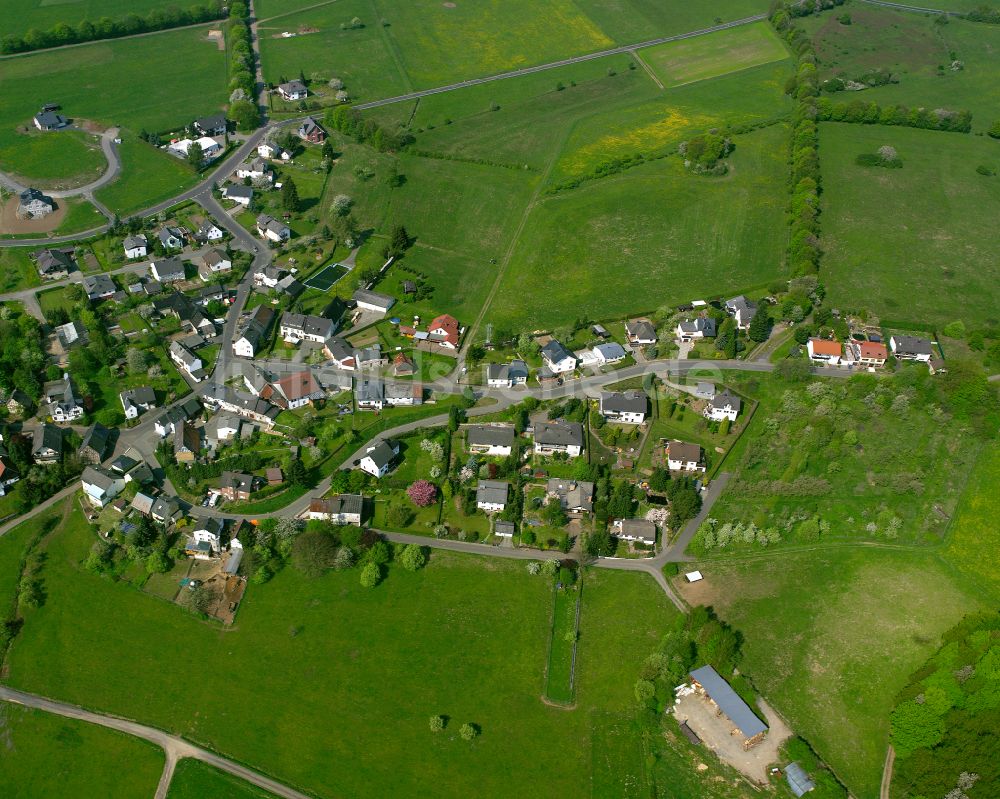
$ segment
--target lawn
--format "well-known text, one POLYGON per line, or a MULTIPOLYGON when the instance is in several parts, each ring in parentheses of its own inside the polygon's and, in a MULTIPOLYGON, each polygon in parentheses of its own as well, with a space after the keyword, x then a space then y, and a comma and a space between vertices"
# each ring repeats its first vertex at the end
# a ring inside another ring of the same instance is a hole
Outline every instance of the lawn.
POLYGON ((573 671, 576 642, 568 637, 576 632, 576 619, 579 591, 555 588, 553 592, 552 631, 546 673, 545 696, 556 703, 571 704, 574 696, 573 671))
POLYGON ((0 91, 5 99, 0 109, 0 168, 9 169, 25 177, 66 178, 92 171, 100 152, 95 157, 75 133, 51 132, 44 136, 24 135, 15 128, 31 124, 31 116, 38 111, 40 81, 44 82, 46 101, 61 103, 63 114, 75 120, 90 120, 103 125, 123 125, 137 131, 143 128, 152 131, 171 130, 187 124, 195 117, 218 111, 228 99, 226 54, 206 38, 206 26, 156 34, 152 36, 95 43, 73 48, 71 59, 62 51, 45 51, 0 61, 0 91))
POLYGON ((736 20, 767 11, 767 3, 760 0, 719 0, 710 4, 686 2, 682 0, 576 0, 576 5, 619 44, 629 44, 646 40, 658 36, 678 34, 705 28, 718 23, 736 20))
POLYGON ((53 799, 74 799, 85 796, 111 796, 122 799, 146 799, 155 791, 164 763, 162 750, 140 739, 90 724, 57 716, 3 702, 0 706, 0 731, 4 744, 0 749, 0 794, 9 797, 45 797, 53 799))
POLYGON ((86 19, 95 22, 102 17, 120 19, 131 13, 144 15, 162 5, 156 0, 0 0, 0 15, 5 21, 5 33, 14 34, 22 34, 33 28, 46 31, 59 23, 65 23, 72 26, 86 19))
POLYGON ((66 287, 61 286, 42 291, 37 294, 38 302, 42 310, 43 314, 47 316, 52 312, 60 309, 65 310, 67 315, 76 305, 66 297, 66 287))
MULTIPOLYGON (((969 426, 940 411, 934 383, 923 368, 910 367, 893 380, 863 374, 846 381, 814 381, 804 388, 762 383, 765 394, 750 426, 725 467, 735 476, 711 512, 720 523, 739 522, 777 531, 783 544, 808 545, 819 543, 876 541, 934 546, 943 542, 948 524, 981 447, 969 426), (813 522, 817 517, 828 529, 817 530, 813 522)), ((731 540, 725 547, 711 550, 717 554, 751 545, 731 540)))
POLYGON ((36 268, 30 257, 35 248, 1 248, 0 253, 0 294, 40 285, 41 281, 36 268))
POLYGON ((676 86, 721 76, 753 67, 789 58, 789 51, 768 22, 764 21, 685 40, 667 43, 642 50, 638 54, 656 73, 665 86, 676 86))
POLYGON ((1000 48, 1000 30, 994 25, 968 22, 953 18, 944 26, 935 23, 932 16, 903 13, 857 4, 851 9, 852 25, 842 26, 833 15, 818 15, 804 21, 804 27, 814 34, 822 79, 841 74, 855 78, 874 68, 883 68, 897 76, 898 83, 869 89, 857 95, 851 93, 827 95, 835 101, 861 100, 887 105, 899 103, 911 107, 944 108, 973 111, 973 131, 986 131, 997 117, 1000 89, 995 78, 997 53, 1000 48), (962 70, 952 70, 949 65, 955 60, 962 62, 962 70))
POLYGON ((993 226, 993 211, 1000 199, 1000 178, 982 176, 975 171, 981 163, 1000 167, 1000 151, 995 141, 967 135, 891 127, 823 123, 820 133, 820 158, 823 175, 822 216, 823 278, 830 306, 845 309, 864 308, 901 324, 942 325, 961 317, 968 325, 996 317, 1000 271, 984 232, 993 226), (854 163, 859 154, 876 152, 881 145, 893 145, 904 165, 898 169, 868 168, 854 163))
POLYGON ((119 148, 123 171, 116 180, 96 192, 96 198, 112 211, 123 217, 170 198, 194 185, 199 179, 198 174, 186 163, 138 139, 134 134, 126 133, 119 148))
POLYGON ((215 797, 219 799, 270 799, 273 794, 200 761, 189 758, 185 758, 179 761, 171 781, 167 799, 205 799, 205 797, 215 797))
POLYGON ((939 646, 939 636, 966 614, 982 608, 980 598, 933 554, 872 548, 836 548, 802 553, 771 553, 743 559, 691 563, 705 575, 705 581, 689 585, 678 579, 675 584, 689 602, 710 605, 743 635, 741 668, 797 733, 808 739, 855 796, 877 796, 888 739, 888 717, 898 691, 908 682, 910 674, 939 646))
POLYGON ((943 557, 973 579, 981 586, 993 594, 1000 592, 1000 567, 994 554, 1000 546, 1000 527, 994 521, 1000 508, 1000 494, 996 491, 1000 474, 1000 451, 995 442, 985 446, 970 478, 957 512, 951 522, 943 557))
POLYGON ((30 613, 12 651, 7 681, 14 686, 128 716, 179 733, 317 795, 416 795, 433 783, 440 795, 506 796, 514 789, 531 795, 544 783, 576 796, 590 792, 591 711, 626 712, 632 705, 633 670, 622 671, 622 663, 640 665, 675 612, 653 581, 643 575, 598 573, 589 588, 581 638, 601 643, 581 650, 576 712, 557 710, 541 703, 552 591, 544 578, 528 576, 523 563, 435 552, 426 568, 414 574, 393 566, 378 589, 361 588, 356 569, 310 580, 288 567, 267 584, 251 586, 240 612, 239 625, 225 633, 176 607, 79 568, 95 538, 76 509, 47 546, 45 605, 30 613), (228 676, 226 691, 190 693, 191 664, 228 676), (482 734, 470 745, 458 739, 458 728, 468 720, 481 726, 482 734), (436 713, 450 717, 446 732, 436 736, 428 730, 428 717, 436 713), (525 758, 539 740, 561 753, 558 758, 525 758), (622 615, 622 607, 644 607, 644 613, 622 615), (234 725, 234 706, 243 720, 234 725))
POLYGON ((785 238, 783 226, 786 128, 775 126, 738 138, 730 175, 720 179, 689 174, 677 157, 661 160, 544 199, 532 212, 490 311, 492 322, 518 330, 545 329, 580 318, 619 319, 626 314, 649 311, 659 306, 689 301, 699 295, 735 292, 768 282, 782 273, 781 256, 785 238), (652 284, 659 288, 652 296, 649 289, 652 284))
MULTIPOLYGON (((0 125, 0 163, 6 164, 6 170, 15 175, 24 177, 40 188, 64 189, 83 185, 99 177, 107 169, 108 163, 102 151, 97 137, 78 130, 42 133, 34 129, 19 131, 0 125)), ((2 84, 3 62, 0 62, 0 84, 2 84)), ((19 120, 13 124, 31 124, 19 120)))
POLYGON ((68 211, 56 233, 60 234, 82 232, 94 229, 106 223, 106 219, 90 202, 83 200, 62 200, 61 202, 67 205, 68 211))

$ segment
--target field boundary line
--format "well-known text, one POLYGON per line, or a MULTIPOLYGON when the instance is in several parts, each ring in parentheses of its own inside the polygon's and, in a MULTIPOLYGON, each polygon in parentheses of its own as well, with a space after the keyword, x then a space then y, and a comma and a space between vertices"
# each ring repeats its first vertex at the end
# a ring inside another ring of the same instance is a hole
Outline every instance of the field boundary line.
POLYGON ((381 24, 383 17, 379 6, 377 0, 370 0, 370 4, 376 18, 379 29, 380 37, 384 43, 390 54, 404 85, 408 91, 412 92, 414 88, 411 78, 403 62, 402 56, 398 46, 387 27, 381 24))
POLYGON ((312 5, 284 12, 265 18, 261 18, 256 21, 258 25, 288 16, 291 16, 335 3, 338 0, 324 0, 323 2, 319 2, 312 5))
POLYGON ((698 78, 681 83, 673 84, 667 88, 672 89, 684 87, 711 80, 715 80, 739 74, 749 70, 781 62, 792 58, 791 54, 787 54, 781 57, 743 67, 720 74, 698 78))
POLYGON ((630 54, 650 77, 660 90, 665 90, 665 86, 649 64, 644 60, 638 50, 633 50, 630 54))

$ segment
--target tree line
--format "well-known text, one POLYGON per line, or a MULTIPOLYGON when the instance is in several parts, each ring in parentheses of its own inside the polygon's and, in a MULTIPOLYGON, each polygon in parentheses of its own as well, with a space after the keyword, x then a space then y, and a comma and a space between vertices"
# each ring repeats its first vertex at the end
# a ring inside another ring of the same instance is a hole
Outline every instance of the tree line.
POLYGON ((132 13, 117 19, 102 17, 95 22, 85 19, 73 26, 61 21, 46 31, 31 27, 24 35, 7 34, 0 42, 0 53, 7 54, 20 53, 67 45, 128 36, 217 20, 224 17, 224 0, 209 0, 203 4, 189 6, 186 10, 175 6, 154 9, 144 16, 132 13))

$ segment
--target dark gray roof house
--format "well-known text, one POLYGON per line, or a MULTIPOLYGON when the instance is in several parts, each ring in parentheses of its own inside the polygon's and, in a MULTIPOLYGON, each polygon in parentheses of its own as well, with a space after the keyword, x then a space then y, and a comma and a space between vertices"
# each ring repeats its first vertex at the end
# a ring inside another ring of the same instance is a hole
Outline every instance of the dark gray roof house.
POLYGON ((709 401, 709 407, 720 410, 731 408, 738 413, 741 408, 741 398, 727 389, 714 394, 709 401))
POLYGON ((648 406, 648 400, 646 395, 640 391, 627 391, 625 392, 602 392, 600 400, 600 406, 602 413, 621 414, 645 414, 648 406))
POLYGON ((516 432, 513 426, 485 425, 473 425, 465 429, 469 446, 500 447, 512 447, 516 438, 516 432))
POLYGON ((710 664, 690 672, 690 678, 702 688, 707 696, 717 705, 719 709, 739 730, 747 741, 767 732, 768 728, 756 715, 750 707, 718 673, 710 664))
POLYGON ((193 126, 197 132, 205 136, 224 135, 227 130, 227 119, 225 113, 220 113, 213 115, 204 117, 194 120, 193 126))
POLYGON ((81 460, 88 463, 97 463, 104 460, 108 453, 112 430, 96 422, 85 434, 79 452, 81 460))
POLYGON ((539 422, 534 425, 534 439, 537 444, 563 446, 577 446, 582 448, 584 444, 584 434, 582 425, 574 422, 557 421, 553 422, 539 422))
POLYGON ((559 340, 551 339, 541 350, 541 354, 543 358, 552 363, 557 364, 566 359, 575 357, 559 340))
POLYGON ((477 487, 476 498, 477 504, 494 506, 497 505, 505 505, 507 501, 509 488, 509 484, 505 481, 491 480, 480 480, 477 487))
POLYGON ((678 325, 678 329, 681 334, 685 336, 693 336, 700 335, 704 337, 716 337, 716 323, 713 318, 705 317, 698 317, 692 320, 683 320, 678 325))
POLYGON ((33 434, 32 455, 35 460, 40 463, 54 463, 62 456, 63 446, 63 430, 56 426, 43 423, 36 428, 33 434))
POLYGON ((366 451, 366 456, 370 458, 379 469, 389 465, 398 453, 398 445, 391 441, 382 439, 378 441, 366 451))
POLYGON ((43 131, 56 130, 65 127, 69 124, 69 120, 65 117, 53 111, 42 111, 34 116, 34 124, 38 129, 43 131))

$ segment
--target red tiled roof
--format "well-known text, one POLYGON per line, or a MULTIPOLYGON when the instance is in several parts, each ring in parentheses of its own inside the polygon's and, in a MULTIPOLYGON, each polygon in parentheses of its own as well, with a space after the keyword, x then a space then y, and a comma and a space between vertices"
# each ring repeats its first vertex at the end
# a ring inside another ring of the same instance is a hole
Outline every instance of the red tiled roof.
POLYGON ((457 319, 446 313, 435 318, 428 326, 428 332, 433 333, 441 333, 446 341, 457 347, 459 339, 460 326, 457 319))
POLYGON ((812 352, 817 355, 830 356, 840 356, 842 353, 842 347, 840 342, 816 338, 812 338, 810 341, 812 352))
POLYGON ((888 352, 885 344, 880 342, 863 341, 859 345, 859 349, 860 357, 864 359, 869 359, 886 360, 888 357, 888 352))
POLYGON ((304 371, 291 374, 280 379, 277 384, 289 401, 297 400, 319 392, 320 388, 318 384, 310 371, 304 369, 304 371))

